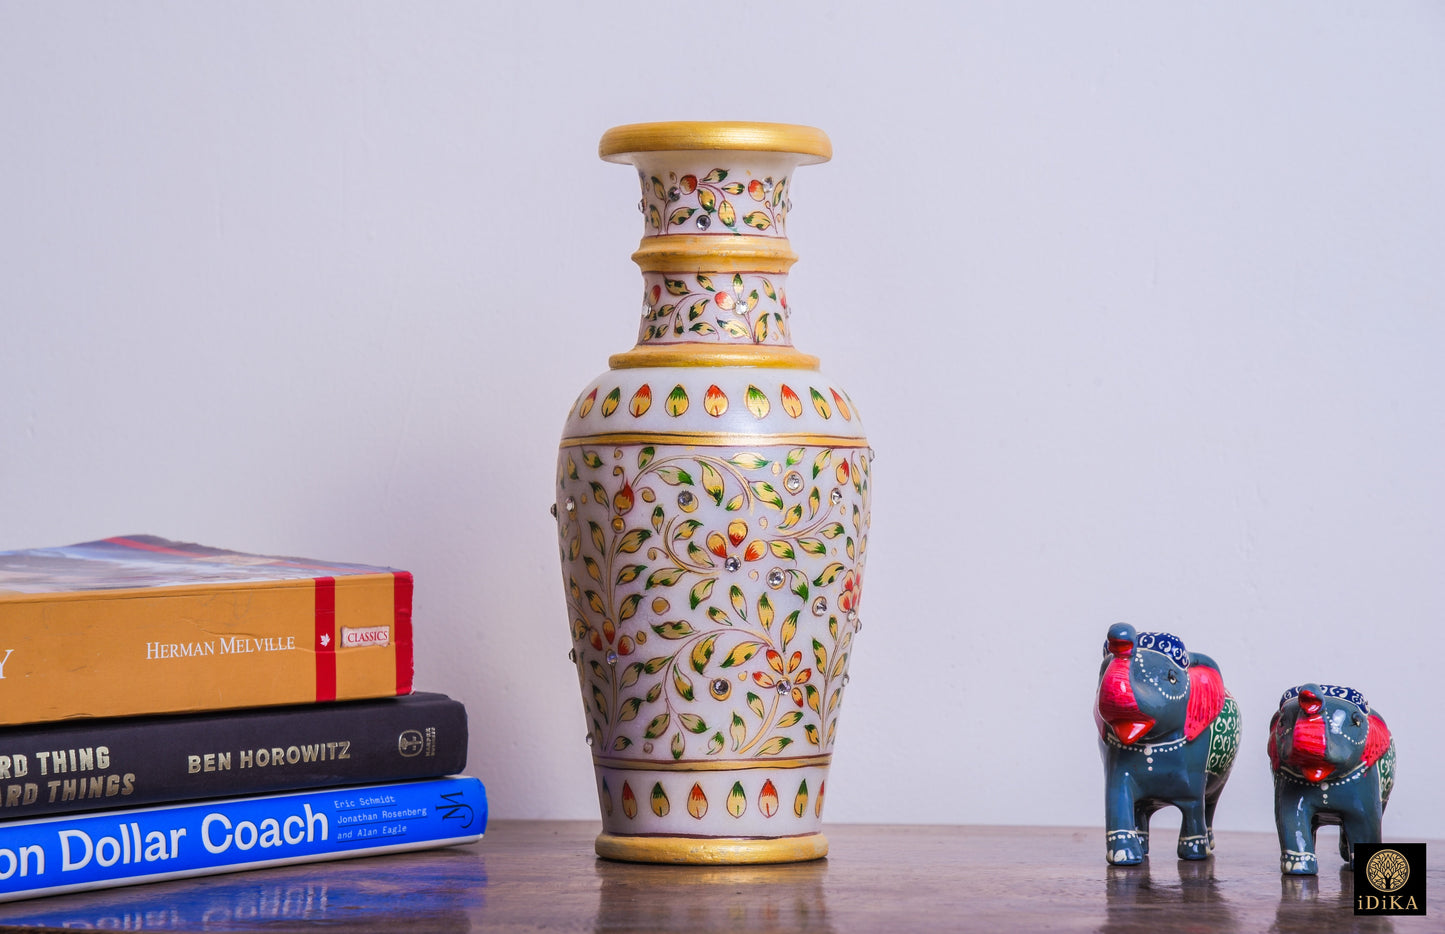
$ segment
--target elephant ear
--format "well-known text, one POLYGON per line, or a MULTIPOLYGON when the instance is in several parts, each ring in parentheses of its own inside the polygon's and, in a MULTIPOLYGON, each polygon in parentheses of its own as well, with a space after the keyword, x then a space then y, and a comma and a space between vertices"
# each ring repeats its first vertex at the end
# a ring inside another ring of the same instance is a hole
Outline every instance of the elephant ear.
POLYGON ((1199 736, 1219 714, 1228 695, 1222 681, 1222 677, 1217 669, 1203 665, 1193 665, 1187 670, 1190 681, 1190 693, 1186 715, 1185 729, 1186 739, 1192 740, 1199 736))
POLYGON ((1367 767, 1372 765, 1382 757, 1389 748, 1392 738, 1389 729, 1383 720, 1372 712, 1369 716, 1369 728, 1363 758, 1363 764, 1367 767))

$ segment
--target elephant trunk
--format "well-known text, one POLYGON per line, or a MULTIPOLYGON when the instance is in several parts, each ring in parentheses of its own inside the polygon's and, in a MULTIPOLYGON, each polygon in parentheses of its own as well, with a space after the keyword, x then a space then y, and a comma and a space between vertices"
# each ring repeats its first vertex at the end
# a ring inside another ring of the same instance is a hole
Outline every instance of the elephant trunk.
POLYGON ((1298 694, 1299 716, 1289 727, 1284 736, 1286 742, 1280 751, 1282 761, 1312 782, 1319 782, 1333 772, 1335 767, 1328 759, 1328 740, 1323 713, 1323 700, 1312 690, 1304 689, 1298 694))
POLYGON ((1285 762, 1311 782, 1319 782, 1333 772, 1336 767, 1327 760, 1327 744, 1326 728, 1323 718, 1317 715, 1300 717, 1291 728, 1289 747, 1284 757, 1285 762))
POLYGON ((1139 709, 1134 693, 1130 676, 1130 657, 1125 653, 1112 659, 1106 669, 1099 686, 1096 710, 1101 721, 1109 726, 1120 741, 1125 744, 1131 744, 1144 735, 1154 726, 1155 719, 1147 716, 1139 709))

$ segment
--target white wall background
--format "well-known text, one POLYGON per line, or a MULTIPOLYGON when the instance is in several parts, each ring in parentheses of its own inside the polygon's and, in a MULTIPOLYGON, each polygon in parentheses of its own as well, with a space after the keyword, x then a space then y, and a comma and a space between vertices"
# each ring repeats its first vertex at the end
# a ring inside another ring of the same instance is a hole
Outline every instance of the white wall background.
POLYGON ((1102 780, 1090 710, 1103 632, 1115 620, 1174 632, 1218 660, 1245 713, 1246 742, 1218 816, 1222 829, 1272 829, 1265 726, 1281 689, 1309 679, 1354 684, 1389 718, 1400 743, 1399 785, 1385 827, 1394 839, 1445 838, 1440 680, 1445 585, 1445 7, 1430 2, 1036 3, 738 3, 0 3, 0 549, 52 545, 140 531, 246 550, 388 564, 415 572, 419 686, 464 698, 474 719, 472 771, 487 780, 496 817, 596 817, 548 507, 556 437, 575 392, 634 338, 639 275, 628 259, 640 235, 633 173, 595 158, 596 139, 611 124, 658 119, 756 119, 817 124, 833 136, 835 161, 799 172, 790 235, 803 259, 790 281, 795 337, 859 402, 879 454, 864 619, 829 795, 831 821, 1102 824, 1102 780))

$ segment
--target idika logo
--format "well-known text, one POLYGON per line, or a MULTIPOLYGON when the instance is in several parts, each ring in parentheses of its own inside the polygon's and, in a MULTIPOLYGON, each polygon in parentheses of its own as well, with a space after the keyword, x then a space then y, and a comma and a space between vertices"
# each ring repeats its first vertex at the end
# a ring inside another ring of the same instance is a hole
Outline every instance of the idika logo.
POLYGON ((1426 843, 1376 843, 1372 844, 1356 844, 1353 849, 1355 915, 1426 915, 1426 843))

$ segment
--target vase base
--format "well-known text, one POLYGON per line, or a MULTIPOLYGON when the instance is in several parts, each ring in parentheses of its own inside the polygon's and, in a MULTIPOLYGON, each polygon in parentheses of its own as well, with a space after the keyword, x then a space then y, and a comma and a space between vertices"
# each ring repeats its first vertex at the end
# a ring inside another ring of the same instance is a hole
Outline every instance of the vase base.
POLYGON ((818 859, 827 856, 828 843, 824 834, 817 833, 777 838, 738 838, 620 835, 603 832, 596 838, 595 851, 599 857, 621 861, 685 865, 737 865, 800 862, 818 859))

